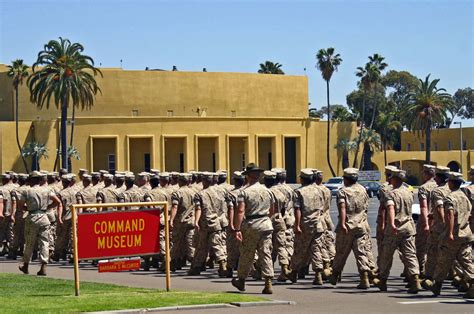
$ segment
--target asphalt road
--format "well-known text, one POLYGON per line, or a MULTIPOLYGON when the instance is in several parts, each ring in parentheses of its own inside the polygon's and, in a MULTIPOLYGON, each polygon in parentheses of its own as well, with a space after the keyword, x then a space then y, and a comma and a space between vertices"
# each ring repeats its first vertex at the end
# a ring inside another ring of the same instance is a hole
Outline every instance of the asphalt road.
MULTIPOLYGON (((428 291, 423 291, 416 295, 408 295, 404 287, 405 283, 398 277, 402 270, 402 266, 397 255, 395 256, 387 293, 381 293, 375 288, 365 291, 354 289, 358 282, 358 276, 354 260, 351 253, 344 271, 342 282, 336 288, 327 283, 321 287, 313 287, 311 283, 311 276, 293 285, 274 283, 274 294, 269 297, 275 300, 295 301, 297 305, 255 307, 249 308, 225 308, 226 313, 245 313, 252 311, 259 313, 290 312, 299 313, 313 313, 317 312, 332 313, 338 312, 351 313, 399 313, 403 312, 418 313, 472 313, 474 309, 474 300, 465 300, 461 298, 459 293, 446 282, 442 296, 435 298, 428 291)), ((148 272, 98 273, 96 268, 85 263, 81 264, 80 277, 82 281, 103 282, 138 287, 165 289, 165 279, 163 274, 153 271, 148 272)), ((172 275, 172 289, 177 290, 223 291, 231 293, 239 293, 231 285, 229 279, 221 279, 217 277, 215 270, 205 271, 202 276, 187 276, 184 270, 172 275)), ((73 267, 65 263, 50 265, 48 269, 48 276, 56 278, 73 279, 73 267)), ((4 260, 3 256, 0 260, 0 272, 18 273, 17 262, 4 260)), ((373 231, 375 230, 375 222, 378 202, 376 198, 370 200, 369 221, 373 231)), ((264 283, 248 280, 246 294, 260 294, 264 283)), ((222 309, 211 310, 207 309, 196 311, 181 311, 178 313, 222 313, 222 309)), ((331 211, 336 223, 337 217, 334 198, 331 211)), ((35 273, 39 266, 33 262, 30 272, 35 273)), ((75 293, 71 289, 71 296, 75 293)))

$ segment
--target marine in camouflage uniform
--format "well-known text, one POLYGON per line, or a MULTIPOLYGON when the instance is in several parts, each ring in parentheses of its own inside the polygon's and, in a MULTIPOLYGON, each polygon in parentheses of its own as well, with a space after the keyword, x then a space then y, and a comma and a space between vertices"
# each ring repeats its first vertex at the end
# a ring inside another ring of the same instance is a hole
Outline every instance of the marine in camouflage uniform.
POLYGON ((173 245, 171 252, 171 266, 172 270, 179 269, 185 265, 187 261, 192 262, 194 254, 194 237, 195 233, 194 218, 194 193, 193 189, 189 185, 191 177, 188 173, 179 174, 178 181, 179 189, 173 192, 171 198, 171 202, 172 206, 171 211, 170 224, 173 235, 172 239, 173 245))
MULTIPOLYGON (((134 184, 135 180, 135 175, 131 174, 127 174, 125 177, 125 182, 126 190, 119 194, 117 198, 119 203, 134 203, 143 201, 144 190, 139 188, 134 184)), ((135 210, 139 209, 139 206, 123 206, 121 210, 135 210)))
POLYGON ((450 171, 449 167, 437 166, 435 170, 435 180, 438 186, 431 191, 430 211, 428 216, 430 224, 430 231, 427 242, 427 256, 425 266, 425 280, 423 280, 422 285, 425 289, 430 289, 433 283, 432 280, 437 262, 441 233, 443 232, 445 223, 444 216, 444 210, 443 206, 445 197, 451 192, 447 183, 448 175, 450 171))
POLYGON ((57 235, 56 244, 54 248, 54 253, 52 257, 52 261, 59 261, 59 259, 67 260, 67 255, 72 253, 72 208, 71 206, 77 202, 76 194, 77 193, 71 184, 72 182, 72 175, 65 175, 61 177, 62 181, 63 189, 56 194, 61 201, 63 210, 62 215, 62 219, 63 223, 59 225, 56 231, 57 235))
POLYGON ((455 259, 459 262, 464 271, 464 279, 470 286, 465 298, 474 298, 474 263, 472 257, 472 247, 471 242, 474 240, 472 231, 469 225, 469 218, 472 206, 470 201, 460 188, 463 181, 462 174, 453 172, 449 176, 448 184, 451 191, 444 200, 444 204, 445 218, 446 222, 444 230, 440 236, 439 249, 436 267, 433 278, 435 282, 431 289, 435 296, 440 295, 442 284, 452 266, 455 259))
MULTIPOLYGON (((218 214, 221 225, 221 230, 219 233, 220 245, 226 248, 227 244, 227 231, 229 223, 229 219, 227 210, 226 195, 231 188, 231 186, 226 183, 227 173, 221 171, 213 175, 213 179, 217 174, 217 182, 210 188, 214 189, 216 196, 214 203, 215 208, 218 214)), ((209 257, 211 263, 215 258, 212 252, 209 252, 209 257)))
POLYGON ((387 196, 385 205, 387 212, 384 233, 383 250, 379 272, 379 277, 374 282, 381 291, 387 291, 387 281, 393 261, 393 255, 398 248, 404 258, 402 259, 409 279, 409 286, 408 293, 417 293, 421 288, 419 280, 419 265, 416 255, 415 240, 416 228, 412 216, 413 193, 406 187, 402 184, 406 177, 406 172, 402 170, 393 171, 390 180, 393 187, 392 191, 387 196))
POLYGON ((9 247, 12 246, 14 237, 13 229, 14 223, 14 217, 12 217, 13 208, 12 207, 12 199, 11 194, 15 187, 12 181, 11 174, 6 173, 2 175, 2 186, 0 186, 0 245, 2 245, 2 249, 0 255, 1 256, 7 255, 9 252, 9 247))
POLYGON ((233 221, 234 213, 237 208, 237 199, 240 192, 244 187, 245 179, 241 171, 235 171, 232 176, 234 185, 233 189, 226 194, 226 202, 228 210, 229 226, 227 232, 227 278, 233 278, 233 270, 237 269, 240 253, 240 242, 234 237, 234 233, 235 229, 233 225, 233 221))
POLYGON ((418 189, 418 196, 420 207, 420 216, 416 225, 416 235, 415 240, 417 257, 420 269, 420 276, 424 278, 427 249, 427 243, 429 232, 429 227, 428 214, 430 206, 431 192, 438 186, 434 179, 436 166, 430 165, 424 165, 422 174, 424 182, 418 189))
POLYGON ((54 193, 46 184, 46 176, 36 171, 31 174, 30 180, 31 184, 31 189, 25 189, 20 196, 19 207, 22 211, 27 211, 28 213, 25 219, 25 247, 22 259, 24 263, 18 267, 25 274, 29 274, 29 265, 35 244, 38 242, 39 248, 39 256, 41 264, 40 270, 37 275, 46 276, 46 268, 49 258, 49 238, 48 240, 50 221, 46 214, 48 206, 57 207, 57 211, 59 216, 59 224, 62 224, 61 215, 62 217, 62 206, 60 201, 54 193))
POLYGON ((274 203, 273 196, 267 188, 259 183, 260 174, 263 170, 251 162, 246 168, 243 174, 247 176, 248 185, 240 192, 238 199, 238 208, 234 218, 235 238, 242 242, 240 252, 241 253, 237 273, 238 278, 232 279, 232 285, 241 291, 245 291, 245 281, 249 273, 254 261, 256 251, 257 253, 262 275, 265 279, 265 286, 262 293, 267 294, 273 293, 272 288, 272 279, 274 275, 272 256, 272 242, 273 226, 270 218, 273 214, 274 210, 274 203))
POLYGON ((294 255, 292 256, 291 265, 292 272, 290 278, 294 284, 297 280, 297 275, 299 270, 305 266, 309 259, 315 274, 315 278, 312 285, 323 285, 322 275, 324 267, 323 264, 324 230, 325 221, 323 216, 325 196, 320 188, 313 184, 313 171, 310 169, 303 169, 300 173, 301 187, 295 190, 295 194, 293 202, 296 220, 295 225, 295 246, 294 255))
POLYGON ((357 183, 358 177, 358 169, 352 168, 346 168, 343 175, 344 181, 344 186, 338 191, 337 198, 337 202, 339 213, 339 221, 336 230, 336 254, 333 263, 333 273, 330 279, 331 285, 336 285, 339 278, 344 267, 348 256, 351 250, 353 251, 360 276, 360 282, 357 288, 362 289, 368 289, 370 285, 368 278, 370 268, 369 255, 367 251, 367 241, 370 241, 370 237, 367 219, 368 201, 368 196, 365 188, 361 185, 357 183))
POLYGON ((472 206, 472 208, 470 218, 470 225, 471 231, 473 231, 474 233, 474 166, 471 166, 469 172, 469 179, 471 182, 471 184, 465 188, 464 187, 464 191, 471 202, 472 206))
POLYGON ((288 207, 288 202, 285 196, 277 186, 278 180, 277 182, 276 173, 271 171, 264 171, 264 181, 265 185, 273 195, 274 201, 274 213, 271 218, 274 231, 273 230, 272 245, 273 245, 272 260, 274 261, 278 260, 279 264, 281 267, 281 273, 278 277, 279 281, 285 281, 291 273, 289 266, 290 264, 290 257, 287 250, 286 239, 286 224, 284 219, 285 213, 288 207))
POLYGON ((29 188, 29 186, 27 183, 28 175, 24 174, 20 174, 18 179, 19 187, 15 188, 11 193, 13 210, 12 216, 15 219, 13 229, 13 242, 9 256, 10 259, 16 260, 18 254, 22 255, 25 242, 24 232, 25 222, 25 213, 21 210, 18 209, 18 204, 21 194, 25 190, 29 188))
MULTIPOLYGON (((113 175, 109 174, 105 174, 100 176, 103 177, 103 183, 99 182, 97 186, 98 190, 96 197, 97 199, 97 203, 101 204, 110 203, 118 203, 118 195, 116 189, 114 185, 112 185, 113 179, 113 175)), ((104 208, 99 207, 98 210, 101 211, 114 211, 117 209, 114 207, 102 207, 104 208)))
MULTIPOLYGON (((95 175, 84 174, 82 182, 83 189, 82 189, 76 193, 76 204, 95 204, 97 199, 98 188, 98 184, 101 176, 95 175)), ((78 213, 87 212, 97 212, 97 207, 91 207, 89 208, 80 208, 78 213)))
POLYGON ((215 257, 219 267, 218 273, 220 278, 227 276, 226 255, 226 247, 222 242, 221 229, 222 231, 222 224, 217 207, 216 203, 219 199, 218 190, 212 187, 211 184, 213 177, 212 173, 202 173, 203 189, 196 194, 193 199, 195 207, 194 222, 195 229, 198 234, 198 242, 196 248, 189 275, 199 275, 202 270, 205 269, 205 263, 209 251, 215 257))

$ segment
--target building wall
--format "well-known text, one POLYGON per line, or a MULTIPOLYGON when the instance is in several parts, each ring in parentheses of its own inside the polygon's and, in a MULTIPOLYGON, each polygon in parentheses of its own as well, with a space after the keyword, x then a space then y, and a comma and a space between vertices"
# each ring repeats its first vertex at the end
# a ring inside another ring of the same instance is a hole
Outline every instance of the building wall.
MULTIPOLYGON (((431 151, 442 151, 459 150, 461 145, 460 138, 460 128, 453 125, 453 128, 447 129, 438 129, 432 131, 431 140, 431 151)), ((401 150, 405 151, 409 150, 414 151, 425 150, 426 140, 424 132, 402 132, 401 139, 401 150), (411 149, 407 149, 409 145, 411 149)), ((474 149, 474 128, 469 127, 463 129, 463 142, 465 143, 463 149, 474 149)))

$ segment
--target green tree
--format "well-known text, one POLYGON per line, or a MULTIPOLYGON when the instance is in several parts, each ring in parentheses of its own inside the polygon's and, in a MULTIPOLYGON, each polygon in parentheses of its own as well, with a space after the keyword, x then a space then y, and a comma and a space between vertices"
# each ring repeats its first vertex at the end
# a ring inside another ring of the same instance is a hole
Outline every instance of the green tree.
POLYGON ((459 89, 454 93, 453 97, 453 101, 459 110, 455 113, 464 119, 474 119, 474 93, 472 88, 468 87, 469 88, 459 89))
POLYGON ((48 149, 45 144, 34 141, 31 141, 26 144, 23 148, 21 153, 24 158, 31 157, 32 157, 32 170, 40 170, 40 160, 43 158, 47 159, 48 157, 48 149))
MULTIPOLYGON (((372 56, 369 56, 369 63, 373 65, 374 74, 373 80, 373 84, 376 88, 373 88, 374 94, 374 99, 377 100, 377 93, 378 89, 377 86, 380 82, 381 78, 381 74, 385 69, 388 65, 388 64, 384 62, 385 58, 380 55, 381 54, 376 53, 372 56)), ((372 116, 369 128, 372 129, 377 111, 377 101, 375 101, 372 110, 372 116)))
POLYGON ((85 108, 89 108, 94 105, 95 96, 100 90, 94 77, 102 73, 98 68, 94 67, 94 62, 92 58, 82 53, 84 49, 82 45, 78 43, 71 43, 68 39, 64 39, 60 37, 59 41, 51 40, 45 45, 43 50, 39 52, 37 60, 32 66, 33 72, 29 77, 27 82, 31 95, 31 101, 41 108, 45 105, 48 107, 52 98, 54 103, 61 111, 61 129, 60 134, 61 168, 68 168, 67 141, 66 125, 67 121, 67 113, 70 102, 74 106, 85 108))
POLYGON ((22 59, 13 60, 11 65, 8 65, 8 71, 7 73, 8 77, 12 78, 12 82, 15 92, 15 122, 16 140, 18 149, 24 165, 25 172, 29 172, 26 160, 22 153, 22 149, 19 138, 19 86, 23 84, 24 79, 28 76, 28 65, 24 64, 22 59))
POLYGON ((343 169, 348 168, 350 164, 349 159, 349 152, 354 151, 355 149, 356 144, 355 142, 348 139, 343 138, 338 141, 338 143, 333 147, 340 150, 342 150, 342 167, 343 169))
POLYGON ((447 118, 446 112, 451 102, 451 95, 447 93, 444 88, 438 88, 439 79, 430 80, 430 74, 423 80, 419 79, 419 83, 415 91, 410 94, 409 103, 403 110, 403 115, 409 130, 412 131, 424 132, 426 140, 425 151, 426 154, 425 161, 428 165, 431 161, 431 132, 433 127, 444 125, 447 118))
POLYGON ((375 130, 371 129, 364 129, 362 133, 362 141, 364 148, 359 168, 363 170, 372 170, 372 163, 371 158, 373 154, 381 149, 381 138, 379 134, 375 130))
POLYGON ((387 145, 393 146, 397 142, 399 135, 402 130, 402 125, 400 121, 396 120, 397 113, 393 112, 386 112, 378 114, 377 125, 381 125, 380 129, 380 133, 382 142, 382 146, 384 154, 384 161, 385 167, 387 164, 387 145))
POLYGON ((337 176, 331 164, 330 157, 330 126, 331 116, 330 93, 330 81, 334 72, 338 70, 338 68, 343 61, 339 54, 335 54, 335 49, 331 47, 326 49, 320 49, 316 55, 317 63, 316 67, 319 69, 323 78, 326 82, 327 94, 326 92, 327 100, 327 139, 326 152, 327 162, 331 172, 333 176, 337 176))
POLYGON ((260 63, 260 68, 258 71, 258 73, 267 74, 278 74, 283 75, 285 74, 283 70, 280 68, 282 68, 282 64, 276 63, 274 63, 270 61, 265 61, 264 63, 260 63))

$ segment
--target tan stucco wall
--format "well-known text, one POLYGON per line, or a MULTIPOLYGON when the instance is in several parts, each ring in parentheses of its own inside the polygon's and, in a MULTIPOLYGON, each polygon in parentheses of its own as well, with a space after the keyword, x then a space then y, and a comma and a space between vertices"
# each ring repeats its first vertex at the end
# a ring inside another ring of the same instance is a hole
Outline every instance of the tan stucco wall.
MULTIPOLYGON (((451 142, 451 150, 459 150, 460 146, 460 131, 459 126, 453 125, 453 128, 447 129, 436 129, 432 131, 431 140, 431 147, 432 151, 449 151, 448 143, 451 142)), ((411 151, 417 151, 421 150, 420 143, 426 144, 426 140, 423 132, 402 132, 401 139, 402 150, 407 150, 407 144, 411 145, 411 151)), ((463 140, 466 144, 466 149, 474 149, 474 128, 470 127, 463 127, 463 140)))

